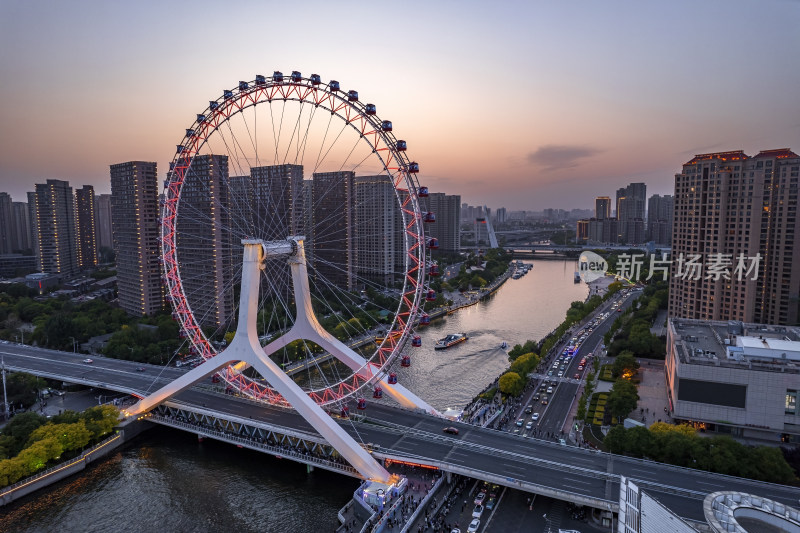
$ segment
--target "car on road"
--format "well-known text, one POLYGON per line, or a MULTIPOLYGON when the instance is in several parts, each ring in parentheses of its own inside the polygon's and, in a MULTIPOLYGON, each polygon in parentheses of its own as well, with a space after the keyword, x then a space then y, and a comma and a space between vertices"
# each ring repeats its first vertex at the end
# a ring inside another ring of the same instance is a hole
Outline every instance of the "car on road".
POLYGON ((469 524, 467 531, 469 533, 477 533, 478 530, 480 526, 480 520, 476 518, 476 519, 471 520, 473 521, 469 524))
POLYGON ((548 376, 553 376, 554 373, 553 370, 549 370, 551 371, 548 371, 548 376))
POLYGON ((563 371, 559 371, 557 375, 559 378, 563 377, 564 373, 563 371))
POLYGON ((524 423, 524 419, 521 418, 516 421, 516 426, 518 427, 522 427, 524 423))
POLYGON ((451 533, 461 533, 461 530, 459 528, 455 528, 451 530, 451 533))
POLYGON ((484 506, 482 505, 476 505, 472 513, 472 517, 475 518, 479 518, 481 517, 483 512, 484 512, 484 506))
POLYGON ((532 418, 533 421, 538 421, 540 416, 541 415, 537 412, 535 413, 533 413, 532 418))
POLYGON ((580 373, 575 373, 573 377, 575 379, 580 379, 580 373))
POLYGON ((93 362, 93 360, 89 358, 87 358, 82 361, 82 362, 86 364, 92 364, 93 362))
POLYGON ((552 394, 553 392, 553 387, 551 386, 547 388, 547 392, 548 394, 552 394))
POLYGON ((541 404, 543 405, 547 405, 548 403, 548 398, 547 396, 543 396, 541 400, 541 404))
POLYGON ((533 427, 533 422, 531 421, 532 422, 528 422, 525 427, 527 431, 528 430, 531 430, 533 427))
POLYGON ((459 434, 459 430, 457 428, 450 426, 451 427, 447 427, 443 428, 443 432, 450 434, 457 435, 459 434))
POLYGON ((146 369, 143 367, 137 367, 136 370, 138 372, 144 372, 146 369))
POLYGON ((527 414, 531 414, 532 412, 532 406, 528 405, 525 410, 526 415, 527 414))
POLYGON ((579 365, 578 368, 579 371, 583 371, 584 369, 584 365, 579 365))
POLYGON ((477 506, 481 506, 486 498, 486 494, 485 490, 481 490, 476 497, 473 503, 477 506))
POLYGON ((491 510, 495 507, 496 502, 496 498, 492 497, 490 497, 486 504, 486 509, 491 510))
POLYGON ((532 399, 534 400, 532 401, 539 401, 540 399, 540 394, 537 393, 536 395, 535 393, 532 399))

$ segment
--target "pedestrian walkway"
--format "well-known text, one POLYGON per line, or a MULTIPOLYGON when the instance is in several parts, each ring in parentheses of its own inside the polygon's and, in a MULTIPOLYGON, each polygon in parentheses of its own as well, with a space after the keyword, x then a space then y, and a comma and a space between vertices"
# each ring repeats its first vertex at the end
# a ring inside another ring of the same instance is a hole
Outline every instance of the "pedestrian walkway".
POLYGON ((640 360, 641 366, 639 370, 640 383, 638 387, 639 401, 636 410, 629 416, 649 426, 658 421, 672 421, 671 417, 667 414, 668 404, 663 362, 659 361, 640 360))

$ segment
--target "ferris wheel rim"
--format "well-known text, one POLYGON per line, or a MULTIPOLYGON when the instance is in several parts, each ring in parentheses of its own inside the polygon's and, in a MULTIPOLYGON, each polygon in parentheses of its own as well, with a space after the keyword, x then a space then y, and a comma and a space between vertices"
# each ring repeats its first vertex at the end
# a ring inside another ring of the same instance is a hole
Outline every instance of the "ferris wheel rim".
MULTIPOLYGON (((305 391, 320 405, 342 402, 377 382, 386 375, 413 332, 416 320, 421 312, 422 295, 426 288, 425 279, 427 267, 425 231, 418 194, 420 187, 415 170, 404 149, 398 150, 398 140, 391 130, 390 122, 388 132, 374 108, 368 114, 368 104, 349 99, 349 94, 338 89, 338 82, 320 83, 319 79, 301 77, 293 74, 282 78, 258 76, 252 82, 240 82, 236 88, 223 91, 223 96, 209 103, 203 114, 198 114, 177 149, 164 184, 164 202, 161 227, 162 265, 166 293, 182 332, 205 361, 219 353, 196 320, 183 286, 177 254, 176 229, 181 194, 186 175, 203 147, 222 124, 250 107, 275 101, 309 103, 328 111, 356 130, 380 160, 399 201, 401 190, 407 194, 407 199, 397 207, 408 214, 403 232, 405 258, 402 289, 390 331, 363 367, 347 378, 326 387, 305 391), (379 152, 387 152, 386 158, 379 152)), ((286 404, 285 400, 270 386, 259 383, 227 367, 221 373, 226 382, 246 395, 274 404, 286 404)))

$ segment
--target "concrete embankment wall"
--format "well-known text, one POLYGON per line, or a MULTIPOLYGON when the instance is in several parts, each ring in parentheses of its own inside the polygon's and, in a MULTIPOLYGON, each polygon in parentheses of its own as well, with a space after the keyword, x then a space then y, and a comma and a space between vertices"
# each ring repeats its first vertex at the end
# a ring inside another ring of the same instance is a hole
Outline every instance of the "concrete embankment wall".
POLYGON ((117 432, 88 450, 84 451, 80 456, 52 467, 7 487, 0 489, 0 508, 35 491, 50 485, 85 469, 88 465, 112 452, 145 430, 152 426, 150 422, 133 420, 116 427, 117 432))

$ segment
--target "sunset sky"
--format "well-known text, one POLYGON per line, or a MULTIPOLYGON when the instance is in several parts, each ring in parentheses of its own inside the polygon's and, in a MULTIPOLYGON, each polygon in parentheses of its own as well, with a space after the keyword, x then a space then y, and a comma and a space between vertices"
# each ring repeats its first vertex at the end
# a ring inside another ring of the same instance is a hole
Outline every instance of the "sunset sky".
POLYGON ((649 193, 672 193, 674 173, 695 153, 740 149, 751 155, 765 148, 800 148, 800 4, 794 0, 485 2, 459 1, 349 2, 219 2, 3 1, 0 8, 0 188, 18 200, 45 178, 67 179, 75 187, 91 183, 99 193, 109 192, 109 164, 132 160, 156 160, 163 175, 185 128, 222 90, 274 70, 321 74, 323 80, 335 79, 377 105, 380 117, 392 120, 395 134, 409 142, 409 152, 421 165, 420 181, 432 190, 462 195, 463 202, 515 209, 590 208, 596 195, 610 195, 631 181, 646 181, 649 193))

